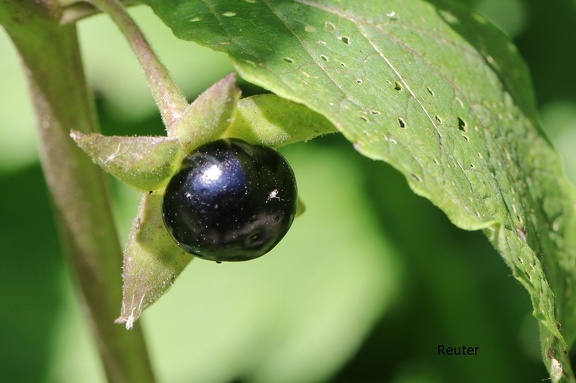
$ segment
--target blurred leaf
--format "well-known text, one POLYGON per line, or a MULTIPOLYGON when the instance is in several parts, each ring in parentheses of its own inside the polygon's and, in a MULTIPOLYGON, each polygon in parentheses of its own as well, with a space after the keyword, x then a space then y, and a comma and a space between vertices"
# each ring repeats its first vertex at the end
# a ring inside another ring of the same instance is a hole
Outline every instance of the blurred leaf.
POLYGON ((562 156, 568 178, 574 183, 576 182, 576 151, 573 150, 576 146, 576 102, 558 101, 546 105, 542 110, 542 117, 543 124, 546 128, 555 146, 562 156))
POLYGON ((495 25, 501 29, 510 37, 514 37, 520 34, 525 27, 527 22, 528 13, 526 9, 526 6, 523 0, 508 0, 504 2, 497 0, 481 0, 475 5, 474 9, 486 17, 495 25))
POLYGON ((17 382, 41 382, 53 351, 54 327, 60 319, 59 311, 64 303, 59 293, 60 279, 65 269, 62 251, 58 243, 58 232, 54 224, 54 211, 49 202, 49 194, 40 166, 37 164, 9 174, 0 174, 0 187, 2 199, 0 203, 0 248, 2 252, 0 259, 0 299, 4 308, 3 313, 0 317, 0 337, 2 345, 0 349, 0 374, 3 380, 17 382))
POLYGON ((188 1, 177 4, 164 0, 150 0, 149 4, 180 38, 194 41, 229 53, 242 77, 287 99, 302 103, 330 120, 363 155, 391 163, 406 176, 412 189, 441 208, 457 226, 468 230, 483 229, 518 279, 530 294, 536 318, 540 321, 543 357, 554 382, 563 376, 574 380, 566 354, 576 335, 575 267, 576 249, 576 192, 563 176, 558 157, 539 128, 527 69, 506 37, 483 18, 463 8, 444 0, 378 1, 318 1, 310 0, 265 2, 257 1, 188 1))
POLYGON ((0 66, 2 86, 0 88, 0 172, 16 171, 38 160, 37 145, 35 138, 35 118, 20 61, 12 44, 4 30, 0 27, 0 49, 1 55, 0 66))

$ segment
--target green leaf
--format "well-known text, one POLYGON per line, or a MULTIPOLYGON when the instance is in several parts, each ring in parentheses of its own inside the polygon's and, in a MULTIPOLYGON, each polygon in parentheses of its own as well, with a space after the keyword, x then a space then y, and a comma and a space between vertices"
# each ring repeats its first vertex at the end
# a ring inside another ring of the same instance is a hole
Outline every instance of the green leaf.
POLYGON ((437 0, 356 1, 352 0, 244 1, 194 0, 176 3, 166 0, 149 0, 149 4, 178 37, 228 52, 242 78, 275 92, 279 96, 302 104, 326 117, 363 155, 388 162, 405 174, 413 190, 442 209, 457 226, 470 230, 483 229, 519 281, 529 292, 541 330, 542 354, 553 381, 575 381, 566 354, 576 338, 575 266, 576 262, 576 192, 564 177, 558 156, 539 128, 528 71, 513 46, 503 34, 481 17, 449 1, 437 0))
POLYGON ((71 136, 79 147, 91 157, 94 162, 108 172, 127 184, 143 191, 157 190, 163 188, 168 179, 179 165, 180 151, 178 140, 165 137, 155 137, 145 136, 135 137, 113 136, 105 136, 96 133, 88 134, 72 131, 71 136))

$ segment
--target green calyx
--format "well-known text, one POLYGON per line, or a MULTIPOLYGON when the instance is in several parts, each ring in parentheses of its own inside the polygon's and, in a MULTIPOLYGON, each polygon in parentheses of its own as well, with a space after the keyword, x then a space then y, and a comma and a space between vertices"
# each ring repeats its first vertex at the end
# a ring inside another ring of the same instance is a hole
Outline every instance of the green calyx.
MULTIPOLYGON (((333 132, 334 128, 328 120, 304 106, 271 94, 241 99, 234 74, 230 74, 212 86, 184 109, 172 124, 166 126, 167 137, 140 136, 136 137, 116 136, 104 136, 100 134, 83 134, 72 130, 71 136, 80 148, 90 156, 94 162, 123 182, 144 192, 137 216, 134 220, 124 251, 123 278, 123 301, 121 313, 116 322, 125 324, 127 329, 131 329, 143 310, 153 303, 166 292, 193 257, 178 247, 164 228, 161 211, 164 188, 174 173, 179 169, 182 159, 200 145, 225 137, 236 137, 251 143, 274 147, 311 139, 316 136, 333 132)), ((299 200, 298 216, 304 211, 304 204, 299 200)))
POLYGON ((325 118, 302 105, 281 98, 272 94, 256 96, 240 100, 240 91, 236 85, 234 74, 230 74, 215 84, 202 94, 184 110, 179 120, 166 128, 168 135, 164 137, 142 136, 133 137, 123 136, 105 136, 95 133, 86 135, 72 130, 71 136, 80 148, 90 156, 94 162, 126 184, 143 191, 157 191, 162 190, 172 175, 176 172, 182 159, 198 146, 223 137, 234 137, 243 139, 248 142, 273 147, 277 147, 296 142, 308 140, 316 136, 333 132, 335 128, 325 118), (293 118, 284 118, 289 115, 293 118))

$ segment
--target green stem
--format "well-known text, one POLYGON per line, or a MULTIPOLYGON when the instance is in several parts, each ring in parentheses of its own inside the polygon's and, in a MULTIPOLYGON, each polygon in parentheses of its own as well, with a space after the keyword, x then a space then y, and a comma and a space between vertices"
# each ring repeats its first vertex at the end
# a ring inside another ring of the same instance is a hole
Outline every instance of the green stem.
POLYGON ((122 4, 116 0, 87 0, 92 4, 108 14, 117 25, 128 41, 139 61, 144 71, 154 98, 159 109, 166 128, 171 126, 180 119, 188 105, 187 101, 178 87, 171 78, 166 68, 161 62, 148 43, 145 37, 139 28, 126 11, 122 4))
POLYGON ((42 164, 51 193, 62 238, 76 278, 85 308, 105 369, 109 382, 118 383, 138 382, 153 383, 154 378, 141 329, 129 332, 113 324, 121 302, 121 251, 112 216, 108 192, 102 173, 75 144, 68 134, 72 128, 85 133, 96 131, 95 114, 84 76, 75 27, 71 25, 61 26, 57 23, 60 17, 58 5, 53 0, 0 0, 0 20, 21 55, 37 117, 42 164))

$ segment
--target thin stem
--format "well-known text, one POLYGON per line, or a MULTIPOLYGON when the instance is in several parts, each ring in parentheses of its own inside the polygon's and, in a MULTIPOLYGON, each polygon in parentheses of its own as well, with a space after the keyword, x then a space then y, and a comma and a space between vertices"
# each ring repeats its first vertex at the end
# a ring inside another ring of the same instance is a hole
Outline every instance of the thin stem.
POLYGON ((171 126, 180 119, 185 110, 188 105, 187 101, 178 87, 174 82, 166 69, 148 43, 145 37, 139 28, 121 4, 116 0, 87 0, 92 4, 108 14, 117 25, 126 38, 142 66, 165 125, 167 128, 171 126))
POLYGON ((153 383, 154 378, 141 328, 128 332, 113 323, 121 303, 121 250, 117 236, 111 211, 108 191, 102 173, 75 144, 68 134, 72 128, 86 133, 96 131, 95 114, 84 76, 75 25, 59 26, 59 9, 53 0, 0 0, 0 20, 21 55, 37 117, 40 140, 40 153, 42 164, 51 193, 61 236, 71 264, 93 334, 96 340, 109 382, 116 383, 142 382, 153 383))

